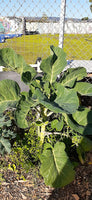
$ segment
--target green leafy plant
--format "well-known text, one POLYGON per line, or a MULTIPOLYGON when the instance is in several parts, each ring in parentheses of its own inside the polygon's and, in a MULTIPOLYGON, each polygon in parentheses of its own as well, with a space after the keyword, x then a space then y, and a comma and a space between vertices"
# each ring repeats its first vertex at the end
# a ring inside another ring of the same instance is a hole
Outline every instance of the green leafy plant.
POLYGON ((19 169, 20 166, 22 169, 21 171, 23 171, 24 168, 25 171, 29 171, 32 166, 33 168, 35 164, 35 166, 38 164, 40 155, 41 153, 42 148, 40 140, 41 139, 37 136, 36 131, 36 127, 33 125, 31 125, 30 129, 25 132, 22 139, 21 140, 21 135, 19 136, 17 136, 16 140, 13 145, 12 151, 9 157, 10 157, 12 165, 16 166, 16 169, 20 170, 19 169))
POLYGON ((63 139, 68 136, 71 140, 73 145, 76 145, 77 151, 80 161, 84 160, 83 159, 82 154, 83 151, 88 151, 92 149, 92 141, 87 137, 92 135, 92 110, 88 108, 82 107, 81 96, 92 96, 92 84, 83 82, 83 78, 87 76, 85 68, 81 67, 64 70, 67 64, 66 55, 63 50, 58 47, 51 46, 51 55, 47 59, 43 60, 40 67, 42 71, 42 75, 36 73, 36 72, 33 68, 26 64, 22 57, 16 54, 10 49, 6 49, 0 50, 0 64, 4 63, 4 66, 11 68, 21 74, 21 80, 29 86, 29 92, 24 92, 20 93, 20 89, 18 85, 15 81, 7 80, 0 81, 0 114, 2 115, 6 108, 15 108, 14 115, 15 122, 17 126, 23 129, 27 129, 31 125, 35 124, 36 128, 36 133, 40 138, 41 145, 43 151, 40 157, 41 164, 41 168, 40 170, 41 174, 44 178, 46 184, 52 187, 60 187, 66 185, 74 179, 74 168, 69 158, 68 153, 66 153, 67 146, 63 139), (49 141, 44 145, 45 137, 51 134, 60 135, 61 139, 51 144, 49 141), (36 117, 31 119, 29 122, 28 118, 28 114, 30 110, 35 111, 36 117), (57 80, 57 77, 60 73, 61 75, 59 80, 57 80), (89 148, 87 148, 87 143, 90 143, 89 148), (66 127, 68 127, 69 131, 68 133, 66 127), (65 129, 65 135, 63 134, 65 129), (8 92, 5 91, 8 89, 8 92))
POLYGON ((5 114, 4 116, 0 117, 0 153, 3 154, 6 152, 10 153, 11 149, 11 140, 15 138, 16 137, 16 133, 14 133, 14 132, 11 127, 12 127, 12 121, 10 119, 9 120, 5 114))

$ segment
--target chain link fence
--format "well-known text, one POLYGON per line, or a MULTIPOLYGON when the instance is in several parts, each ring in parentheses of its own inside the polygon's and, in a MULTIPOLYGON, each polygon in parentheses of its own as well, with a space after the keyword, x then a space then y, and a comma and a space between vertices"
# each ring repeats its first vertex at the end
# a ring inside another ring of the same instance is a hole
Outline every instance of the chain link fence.
POLYGON ((58 46, 59 30, 59 26, 60 8, 61 0, 43 0, 15 0, 11 0, 5 1, 7 0, 1 0, 0 9, 1 16, 0 19, 0 33, 12 34, 16 33, 19 34, 23 34, 22 37, 10 39, 7 39, 5 43, 0 43, 0 48, 6 47, 12 47, 18 53, 22 54, 27 62, 28 63, 35 63, 37 58, 37 57, 46 58, 49 54, 50 56, 50 45, 54 44, 52 45, 58 46), (56 30, 56 26, 58 27, 58 31, 56 30), (55 16, 57 17, 52 17, 55 16))
POLYGON ((90 0, 68 0, 66 1, 65 2, 65 17, 64 36, 64 41, 63 46, 64 50, 67 54, 67 59, 70 60, 70 64, 71 68, 73 66, 77 67, 78 65, 86 67, 87 71, 88 72, 92 72, 92 60, 91 62, 92 56, 92 13, 90 8, 91 4, 89 1, 90 0))
MULTIPOLYGON (((50 45, 53 45, 63 47, 63 48, 67 55, 68 64, 72 67, 72 63, 76 68, 76 60, 81 60, 81 65, 87 66, 87 61, 92 59, 92 14, 90 8, 90 4, 89 0, 43 0, 5 0, 1 0, 0 5, 0 34, 23 34, 22 37, 15 37, 11 39, 10 37, 4 41, 4 43, 0 42, 0 48, 6 47, 10 47, 14 49, 18 53, 23 55, 27 63, 35 63, 38 57, 45 58, 50 54, 50 45), (75 62, 74 64, 73 59, 75 62)), ((88 72, 92 72, 92 65, 89 61, 88 72)))

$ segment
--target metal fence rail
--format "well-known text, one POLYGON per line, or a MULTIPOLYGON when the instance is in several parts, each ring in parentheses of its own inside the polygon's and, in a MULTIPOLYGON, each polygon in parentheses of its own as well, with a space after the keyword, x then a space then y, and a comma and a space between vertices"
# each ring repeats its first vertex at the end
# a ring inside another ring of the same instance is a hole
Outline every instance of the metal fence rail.
MULTIPOLYGON (((63 48, 67 55, 67 60, 71 61, 74 60, 82 60, 83 65, 87 65, 85 60, 90 60, 91 60, 92 56, 92 14, 90 8, 91 3, 87 0, 43 0, 5 0, 1 0, 0 5, 0 48, 6 47, 10 47, 14 49, 18 53, 23 55, 27 63, 35 63, 37 58, 37 57, 46 58, 50 53, 50 45, 61 46, 59 47, 63 48), (4 34, 6 38, 2 41, 3 35, 4 34), (13 34, 12 38, 10 35, 13 34), (22 37, 18 37, 22 35, 22 37)), ((92 72, 92 66, 90 61, 88 71, 92 72)))

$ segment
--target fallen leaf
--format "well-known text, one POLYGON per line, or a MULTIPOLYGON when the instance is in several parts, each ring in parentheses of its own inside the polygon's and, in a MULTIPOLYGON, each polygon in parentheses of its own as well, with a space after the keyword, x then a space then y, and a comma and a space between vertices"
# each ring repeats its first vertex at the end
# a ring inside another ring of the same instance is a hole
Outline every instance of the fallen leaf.
POLYGON ((72 196, 76 199, 74 200, 79 200, 79 196, 76 194, 72 194, 72 196))
POLYGON ((26 200, 28 198, 22 193, 21 192, 22 199, 26 200))
POLYGON ((87 163, 90 165, 92 165, 92 161, 87 163))

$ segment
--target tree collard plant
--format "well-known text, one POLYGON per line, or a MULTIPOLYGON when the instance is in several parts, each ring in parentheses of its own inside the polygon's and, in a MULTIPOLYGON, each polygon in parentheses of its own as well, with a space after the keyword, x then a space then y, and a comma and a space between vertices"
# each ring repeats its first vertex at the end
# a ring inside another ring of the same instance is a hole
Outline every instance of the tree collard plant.
POLYGON ((58 47, 51 46, 51 55, 47 59, 43 60, 40 67, 42 71, 42 75, 36 73, 36 72, 33 68, 26 64, 22 57, 16 54, 13 50, 9 49, 4 49, 0 50, 0 64, 4 63, 4 66, 12 69, 16 71, 21 74, 21 80, 29 86, 29 92, 20 92, 20 89, 18 85, 15 81, 7 80, 0 81, 0 115, 3 116, 3 112, 8 108, 15 108, 14 115, 15 121, 17 126, 23 129, 29 128, 30 124, 35 124, 37 127, 37 133, 40 138, 42 145, 42 153, 40 157, 41 165, 40 171, 42 176, 43 176, 46 184, 52 187, 62 187, 68 184, 74 180, 75 173, 73 165, 70 160, 68 155, 66 152, 66 144, 64 141, 64 137, 69 137, 71 138, 72 143, 76 146, 80 161, 83 162, 82 152, 92 150, 92 141, 87 137, 92 134, 92 109, 83 107, 81 103, 81 96, 92 96, 92 84, 83 82, 83 78, 87 76, 86 69, 82 67, 75 68, 64 70, 67 64, 66 55, 63 50, 58 47), (48 138, 50 134, 59 134, 61 138, 60 140, 53 143, 48 142, 44 142, 46 135, 48 138), (27 117, 30 109, 36 112, 36 117, 29 122, 27 117), (67 125, 71 131, 71 135, 67 134, 67 130, 65 136, 64 136, 63 131, 67 125), (57 80, 57 77, 60 73, 61 75, 59 80, 57 80))

